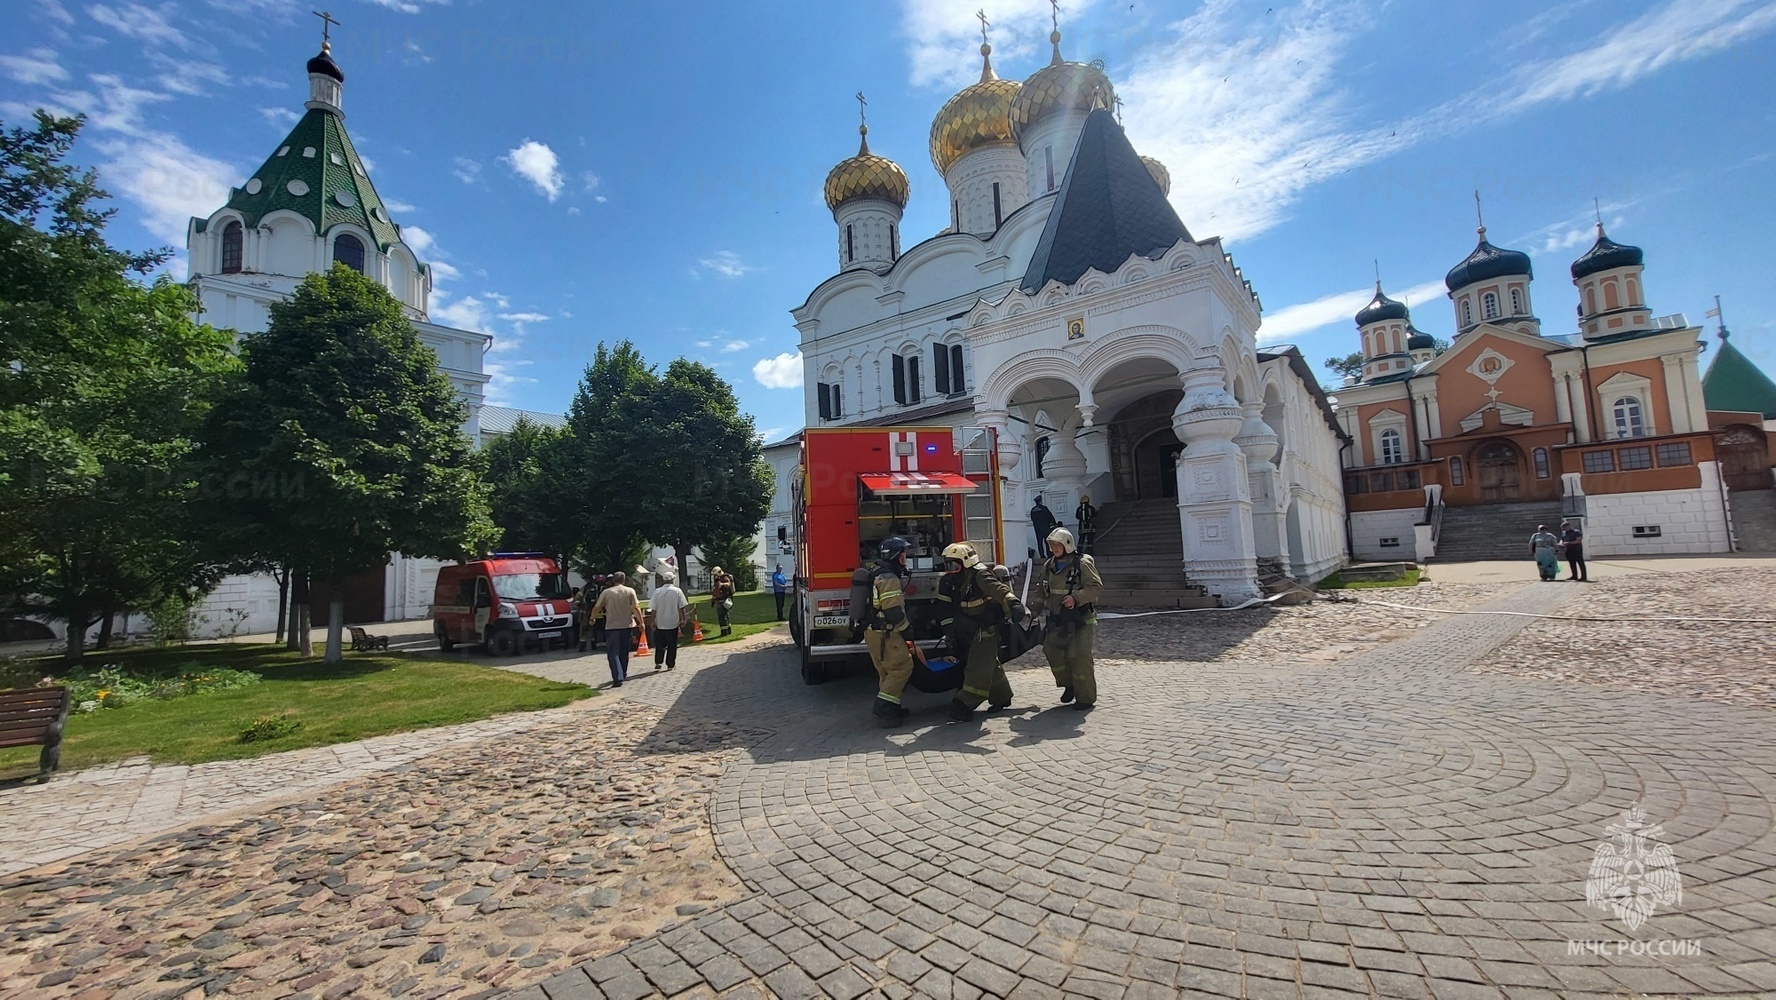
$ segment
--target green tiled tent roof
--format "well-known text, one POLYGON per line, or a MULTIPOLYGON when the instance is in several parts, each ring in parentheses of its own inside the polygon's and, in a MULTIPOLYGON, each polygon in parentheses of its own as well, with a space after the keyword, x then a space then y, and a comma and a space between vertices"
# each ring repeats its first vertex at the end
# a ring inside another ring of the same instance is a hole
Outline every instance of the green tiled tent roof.
POLYGON ((291 210, 310 220, 321 234, 342 223, 351 223, 371 233, 379 249, 385 252, 400 238, 337 114, 312 107, 298 122, 274 154, 252 175, 245 188, 232 189, 227 206, 240 212, 248 226, 256 226, 265 215, 277 210, 291 210))
POLYGON ((1702 381, 1707 410, 1724 411, 1759 412, 1767 419, 1776 419, 1776 384, 1748 358, 1724 338, 1702 381))

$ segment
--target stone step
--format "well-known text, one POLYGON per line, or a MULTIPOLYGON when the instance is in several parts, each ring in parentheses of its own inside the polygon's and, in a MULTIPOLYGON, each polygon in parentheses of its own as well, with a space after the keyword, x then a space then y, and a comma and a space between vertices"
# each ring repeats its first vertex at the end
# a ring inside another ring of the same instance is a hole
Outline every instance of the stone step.
POLYGON ((1441 531, 1437 541, 1435 559, 1439 561, 1473 561, 1525 559, 1527 540, 1539 524, 1547 524, 1553 531, 1561 519, 1562 506, 1558 501, 1502 504, 1467 507, 1447 507, 1443 510, 1441 531))

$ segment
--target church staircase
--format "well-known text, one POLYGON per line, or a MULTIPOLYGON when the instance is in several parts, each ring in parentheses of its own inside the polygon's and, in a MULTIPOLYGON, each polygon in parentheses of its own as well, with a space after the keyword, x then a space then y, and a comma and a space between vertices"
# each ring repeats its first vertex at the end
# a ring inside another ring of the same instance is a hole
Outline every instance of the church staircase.
POLYGON ((1106 585, 1100 604, 1112 608, 1183 608, 1218 607, 1218 603, 1202 586, 1190 583, 1183 572, 1181 523, 1175 501, 1169 499, 1113 503, 1102 506, 1097 513, 1098 536, 1093 556, 1106 585))
POLYGON ((1744 490, 1730 492, 1729 497, 1730 511, 1739 552, 1776 553, 1776 490, 1744 490))
POLYGON ((1562 516, 1562 504, 1558 501, 1445 507, 1442 514, 1441 535, 1437 541, 1434 559, 1438 562, 1509 561, 1529 559, 1528 541, 1539 525, 1547 525, 1550 531, 1557 532, 1562 516))

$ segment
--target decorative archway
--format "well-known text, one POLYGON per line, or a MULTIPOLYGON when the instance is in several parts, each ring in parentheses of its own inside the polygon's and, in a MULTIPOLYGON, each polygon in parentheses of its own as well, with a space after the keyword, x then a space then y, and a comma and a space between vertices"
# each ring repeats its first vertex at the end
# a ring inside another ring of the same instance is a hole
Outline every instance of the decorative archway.
POLYGON ((1715 431, 1714 440, 1716 456, 1720 463, 1723 480, 1729 490, 1748 490, 1769 489, 1773 486, 1771 464, 1767 436, 1761 428, 1735 424, 1715 431))
POLYGON ((1522 499, 1521 489, 1524 462, 1521 450, 1509 440, 1495 439, 1482 444, 1473 455, 1483 502, 1494 503, 1516 502, 1522 499))
POLYGON ((1172 429, 1172 415, 1183 395, 1182 389, 1165 389, 1122 407, 1108 423, 1111 468, 1117 499, 1150 499, 1176 496, 1175 455, 1184 448, 1172 429))

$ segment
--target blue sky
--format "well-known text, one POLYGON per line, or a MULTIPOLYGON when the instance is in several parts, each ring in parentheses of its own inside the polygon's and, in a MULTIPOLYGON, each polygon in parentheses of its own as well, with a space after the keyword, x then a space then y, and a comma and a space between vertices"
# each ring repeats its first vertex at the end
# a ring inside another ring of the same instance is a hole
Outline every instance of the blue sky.
MULTIPOLYGON (((1776 186, 1776 0, 1582 0, 1464 4, 1184 0, 1160 4, 1070 0, 1060 12, 1067 58, 1103 59, 1121 97, 1130 140, 1171 169, 1173 203, 1196 237, 1222 236, 1266 306, 1261 342, 1298 344, 1314 363, 1357 347, 1350 316, 1369 296, 1375 267, 1425 331, 1447 337, 1454 325, 1440 277, 1474 245, 1474 188, 1482 189, 1490 239, 1535 256, 1535 307, 1549 333, 1571 333, 1576 300, 1565 267, 1591 243, 1594 197, 1614 238, 1646 248, 1648 297, 1656 315, 1683 312, 1696 324, 1720 293, 1737 347, 1776 373, 1776 288, 1767 257, 1776 186)), ((868 93, 872 149, 903 164, 913 184, 902 242, 913 244, 947 225, 947 202, 925 148, 931 119, 948 96, 978 74, 976 0, 813 3, 634 5, 456 0, 331 0, 348 127, 397 223, 439 271, 433 319, 494 333, 492 401, 562 413, 597 342, 633 338, 660 365, 683 353, 716 364, 772 438, 800 426, 802 408, 791 309, 836 268, 836 236, 819 188, 831 165, 856 151, 856 91, 868 93)), ((92 116, 79 157, 98 166, 121 207, 113 238, 128 245, 183 244, 186 216, 207 214, 273 150, 307 98, 303 62, 318 49, 318 23, 307 0, 158 3, 17 0, 0 53, 0 118, 14 124, 39 105, 92 116)), ((1046 61, 1046 0, 993 0, 988 9, 999 74, 1021 79, 1046 61)))

